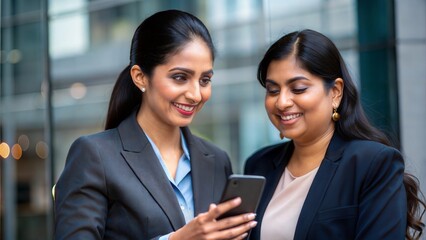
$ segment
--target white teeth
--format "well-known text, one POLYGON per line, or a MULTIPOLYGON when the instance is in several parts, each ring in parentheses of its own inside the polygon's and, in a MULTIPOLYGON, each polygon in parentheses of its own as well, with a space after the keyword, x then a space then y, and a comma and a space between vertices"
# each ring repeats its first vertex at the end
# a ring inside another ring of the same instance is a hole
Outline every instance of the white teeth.
POLYGON ((194 108, 194 106, 186 106, 181 104, 175 103, 174 104, 175 106, 185 111, 189 112, 193 110, 194 108))
POLYGON ((281 119, 285 121, 291 120, 299 117, 303 115, 300 113, 297 114, 293 114, 284 116, 281 116, 281 119))

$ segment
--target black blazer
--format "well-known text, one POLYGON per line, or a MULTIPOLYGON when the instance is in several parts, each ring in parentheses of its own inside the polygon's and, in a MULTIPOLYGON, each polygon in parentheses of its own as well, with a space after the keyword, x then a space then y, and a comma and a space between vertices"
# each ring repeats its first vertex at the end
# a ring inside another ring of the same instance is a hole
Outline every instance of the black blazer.
MULTIPOLYGON (((345 141, 335 134, 330 143, 325 156, 314 179, 302 208, 296 227, 294 239, 300 240, 305 239, 343 239, 347 240, 352 239, 405 239, 406 217, 407 210, 405 189, 403 184, 404 166, 403 159, 399 151, 376 142, 360 140, 345 141)), ((257 213, 258 225, 252 231, 250 240, 259 239, 264 213, 294 149, 293 141, 267 147, 258 151, 247 160, 244 173, 262 175, 268 179, 257 213)))
MULTIPOLYGON (((155 239, 180 228, 186 223, 173 190, 164 171, 149 142, 136 120, 136 115, 132 114, 116 128, 92 135, 80 137, 72 145, 68 154, 65 167, 55 187, 55 239, 155 239)), ((195 210, 195 215, 208 210, 209 204, 218 202, 225 185, 227 178, 232 172, 228 154, 211 144, 199 138, 192 135, 188 128, 182 127, 182 131, 187 142, 191 159, 191 168, 195 210)))

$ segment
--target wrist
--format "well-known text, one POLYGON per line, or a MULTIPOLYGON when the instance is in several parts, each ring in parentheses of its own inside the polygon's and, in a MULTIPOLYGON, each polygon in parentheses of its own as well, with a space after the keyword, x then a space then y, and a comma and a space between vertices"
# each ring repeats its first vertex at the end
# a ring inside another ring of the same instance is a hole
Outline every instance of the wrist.
POLYGON ((174 240, 175 239, 174 234, 175 236, 175 232, 173 232, 169 234, 168 240, 174 240))

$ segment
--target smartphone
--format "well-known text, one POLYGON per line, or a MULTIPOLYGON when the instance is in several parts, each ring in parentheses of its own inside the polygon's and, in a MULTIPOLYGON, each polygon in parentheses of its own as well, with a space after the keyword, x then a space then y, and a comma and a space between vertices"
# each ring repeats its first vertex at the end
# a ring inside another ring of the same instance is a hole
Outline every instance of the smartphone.
POLYGON ((261 197, 264 187, 266 179, 262 176, 252 175, 241 175, 233 174, 228 177, 227 184, 221 198, 220 202, 224 202, 233 198, 240 197, 242 201, 240 205, 233 209, 221 215, 218 219, 226 218, 226 217, 238 215, 245 213, 255 213, 261 197))

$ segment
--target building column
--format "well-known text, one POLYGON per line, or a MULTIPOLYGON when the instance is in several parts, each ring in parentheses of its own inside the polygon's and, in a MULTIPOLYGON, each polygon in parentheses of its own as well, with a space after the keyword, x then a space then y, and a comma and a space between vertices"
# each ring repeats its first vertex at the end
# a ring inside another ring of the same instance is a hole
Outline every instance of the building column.
POLYGON ((400 147, 399 140, 400 135, 399 124, 398 101, 398 89, 396 69, 395 25, 394 16, 394 2, 386 0, 368 1, 370 0, 357 0, 358 22, 358 33, 359 49, 361 96, 363 106, 369 118, 375 126, 384 131, 391 139, 396 147, 400 147))

